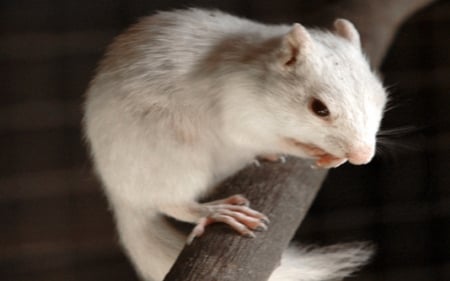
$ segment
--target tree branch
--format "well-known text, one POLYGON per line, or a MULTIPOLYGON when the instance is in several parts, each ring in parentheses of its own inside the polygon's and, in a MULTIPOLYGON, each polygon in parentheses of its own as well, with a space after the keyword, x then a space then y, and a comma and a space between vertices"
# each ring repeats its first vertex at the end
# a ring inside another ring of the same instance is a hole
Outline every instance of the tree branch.
MULTIPOLYGON (((261 167, 249 167, 221 185, 210 199, 218 199, 234 194, 243 194, 252 202, 252 207, 268 215, 271 220, 268 231, 259 233, 255 239, 250 239, 239 236, 227 227, 218 224, 208 227, 206 234, 185 248, 164 280, 169 281, 257 281, 266 280, 278 263, 282 252, 286 247, 300 224, 317 193, 322 182, 326 175, 326 171, 311 169, 305 160, 291 158, 285 163, 265 164, 261 167)), ((330 24, 335 17, 344 17, 353 21, 361 33, 365 50, 371 60, 374 67, 379 67, 388 47, 399 27, 411 14, 435 1, 431 0, 353 0, 333 1, 333 5, 329 5, 324 0, 314 2, 314 8, 306 1, 300 2, 305 4, 299 5, 301 13, 288 13, 294 9, 272 10, 271 19, 277 18, 275 14, 284 15, 283 20, 295 21, 294 17, 319 25, 330 24)), ((256 13, 264 11, 263 4, 259 3, 256 13)))
POLYGON ((288 245, 314 198, 326 173, 325 170, 317 170, 310 168, 308 162, 297 159, 289 158, 286 163, 264 163, 261 167, 251 166, 225 182, 211 199, 219 199, 235 194, 242 194, 251 200, 252 207, 268 215, 271 221, 268 231, 258 233, 255 239, 246 238, 238 235, 227 226, 220 224, 210 225, 205 234, 183 250, 171 271, 165 279, 167 281, 233 280, 264 280, 268 278, 272 270, 277 265, 282 252, 288 245))

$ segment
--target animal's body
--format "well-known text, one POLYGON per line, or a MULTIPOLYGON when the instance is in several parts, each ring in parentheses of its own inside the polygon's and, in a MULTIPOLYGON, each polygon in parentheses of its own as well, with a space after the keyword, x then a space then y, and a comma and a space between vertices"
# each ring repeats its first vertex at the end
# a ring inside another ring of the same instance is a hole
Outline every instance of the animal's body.
MULTIPOLYGON (((187 239, 164 223, 163 215, 197 225, 188 239, 201 235, 206 225, 215 221, 225 222, 242 234, 252 236, 254 229, 265 229, 267 221, 264 215, 247 207, 245 198, 236 196, 211 204, 199 204, 196 200, 219 182, 251 163, 257 156, 285 154, 316 159, 316 165, 323 167, 334 167, 348 161, 354 164, 364 164, 370 161, 375 151, 376 136, 386 100, 386 94, 381 83, 371 70, 361 51, 358 32, 347 20, 336 20, 333 33, 305 28, 301 25, 265 25, 216 11, 191 9, 161 13, 145 18, 118 37, 110 47, 87 93, 84 124, 96 169, 103 183, 114 213, 122 243, 141 276, 148 281, 161 281, 167 272, 187 239)), ((270 280, 335 280, 351 272, 353 267, 365 262, 369 254, 362 249, 345 249, 338 255, 290 250, 270 280)))

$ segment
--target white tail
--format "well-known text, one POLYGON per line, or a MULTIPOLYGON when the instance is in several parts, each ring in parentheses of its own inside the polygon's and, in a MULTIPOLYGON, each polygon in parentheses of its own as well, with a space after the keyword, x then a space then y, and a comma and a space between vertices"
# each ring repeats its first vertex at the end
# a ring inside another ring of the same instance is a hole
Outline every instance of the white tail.
POLYGON ((269 279, 269 281, 338 281, 348 276, 357 270, 369 260, 373 253, 373 249, 368 243, 350 243, 318 248, 309 247, 305 248, 290 246, 283 254, 280 266, 276 268, 269 279))

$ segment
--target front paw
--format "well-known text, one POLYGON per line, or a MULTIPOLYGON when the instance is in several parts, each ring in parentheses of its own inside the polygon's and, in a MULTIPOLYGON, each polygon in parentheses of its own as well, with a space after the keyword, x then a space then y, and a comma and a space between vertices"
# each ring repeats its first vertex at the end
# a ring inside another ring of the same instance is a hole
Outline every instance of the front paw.
POLYGON ((286 158, 284 155, 276 154, 262 154, 264 155, 259 155, 255 161, 259 163, 259 160, 263 161, 272 162, 279 162, 284 163, 286 162, 286 158))
POLYGON ((244 197, 240 195, 235 195, 225 199, 207 203, 200 205, 206 216, 201 217, 188 237, 187 242, 189 244, 197 237, 201 236, 205 231, 206 226, 213 223, 219 222, 227 224, 233 229, 240 234, 247 237, 255 237, 254 231, 266 231, 269 220, 265 215, 248 207, 248 200, 244 197))
POLYGON ((338 158, 333 156, 329 154, 326 154, 322 156, 318 157, 315 163, 316 166, 322 168, 335 168, 340 166, 346 162, 347 162, 347 159, 345 158, 338 158))

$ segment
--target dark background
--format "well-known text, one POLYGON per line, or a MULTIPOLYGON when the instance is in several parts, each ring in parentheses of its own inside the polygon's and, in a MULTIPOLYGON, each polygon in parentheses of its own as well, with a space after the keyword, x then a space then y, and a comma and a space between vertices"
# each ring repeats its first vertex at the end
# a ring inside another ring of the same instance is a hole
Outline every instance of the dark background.
MULTIPOLYGON (((134 272, 118 247, 117 238, 107 204, 98 183, 92 174, 80 128, 83 94, 105 47, 125 27, 157 9, 193 6, 215 7, 254 19, 271 19, 271 12, 282 6, 295 8, 295 1, 110 1, 105 0, 55 1, 0 1, 0 281, 105 280, 136 280, 134 272)), ((378 253, 372 264, 353 280, 380 281, 450 281, 450 113, 450 1, 438 1, 406 22, 396 38, 381 69, 392 94, 392 104, 398 106, 387 113, 383 128, 414 127, 415 131, 393 136, 370 165, 359 167, 346 165, 330 173, 298 235, 302 243, 325 244, 358 240, 372 240, 378 247, 378 253)))

